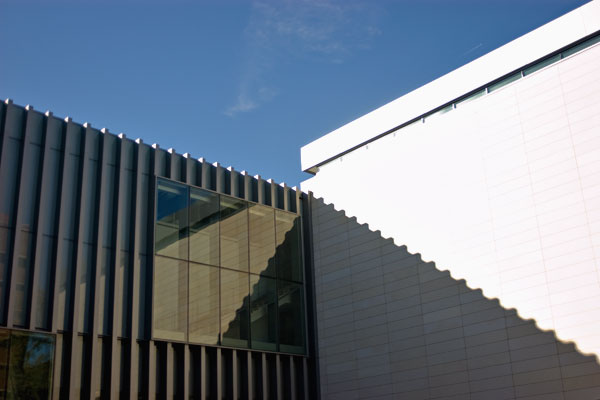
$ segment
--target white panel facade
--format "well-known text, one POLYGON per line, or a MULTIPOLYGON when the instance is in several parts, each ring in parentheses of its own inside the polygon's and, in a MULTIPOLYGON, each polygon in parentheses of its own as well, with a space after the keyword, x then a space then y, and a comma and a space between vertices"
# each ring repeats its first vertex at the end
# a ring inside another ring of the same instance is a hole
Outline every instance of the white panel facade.
POLYGON ((425 260, 434 261, 441 270, 448 269, 454 279, 464 279, 470 288, 481 288, 486 297, 499 299, 504 308, 515 308, 522 318, 533 318, 541 329, 554 330, 561 341, 573 341, 583 353, 600 355, 600 45, 595 45, 493 92, 457 107, 449 112, 406 127, 321 166, 317 175, 301 184, 304 191, 311 191, 340 210, 392 238, 399 245, 407 245, 409 251, 421 253, 425 260))
POLYGON ((508 74, 582 38, 600 30, 600 0, 595 0, 471 62, 353 121, 302 147, 302 169, 306 170, 323 163, 339 154, 387 132, 394 128, 484 85, 504 75, 508 74))

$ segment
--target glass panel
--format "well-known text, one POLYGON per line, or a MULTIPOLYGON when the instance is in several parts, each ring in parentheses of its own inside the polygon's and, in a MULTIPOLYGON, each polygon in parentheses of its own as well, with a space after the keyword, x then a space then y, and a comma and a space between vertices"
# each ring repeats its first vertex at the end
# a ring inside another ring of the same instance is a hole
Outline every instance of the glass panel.
POLYGON ((173 183, 168 181, 158 180, 158 194, 157 199, 156 218, 155 249, 157 254, 183 259, 187 259, 188 255, 187 234, 187 213, 188 191, 186 186, 173 183))
POLYGON ((513 82, 521 78, 521 72, 518 72, 511 75, 498 82, 493 84, 488 87, 488 92, 492 92, 513 82))
POLYGON ((456 108, 457 108, 466 104, 484 95, 485 93, 485 89, 483 89, 479 91, 472 94, 467 97, 460 100, 455 104, 456 108))
POLYGON ((424 117, 424 122, 429 121, 442 115, 454 109, 452 104, 449 105, 439 110, 424 117))
POLYGON ((221 213, 220 211, 221 225, 220 239, 221 247, 221 266, 248 272, 248 221, 245 201, 221 196, 221 213))
POLYGON ((545 60, 543 60, 525 69, 524 68, 523 75, 525 76, 530 74, 539 70, 560 60, 562 55, 558 54, 545 60))
POLYGON ((562 58, 565 58, 570 56, 578 52, 599 42, 600 42, 600 35, 598 35, 587 40, 569 49, 565 50, 562 54, 562 58))
POLYGON ((190 199, 190 260, 204 264, 215 265, 219 265, 219 196, 213 193, 193 188, 191 188, 190 199))
POLYGON ((277 248, 276 257, 277 273, 279 278, 303 282, 303 275, 300 242, 300 230, 301 228, 300 217, 294 214, 276 210, 276 240, 277 248))
POLYGON ((249 274, 225 269, 221 269, 221 319, 222 345, 226 346, 243 347, 248 347, 248 314, 249 274))
POLYGON ((8 330, 0 329, 0 399, 5 399, 7 386, 8 359, 9 351, 9 338, 10 334, 8 330))
POLYGON ((278 310, 280 351, 292 353, 305 353, 304 342, 304 331, 305 333, 304 322, 305 318, 304 311, 303 285, 284 281, 278 281, 279 285, 278 290, 278 310))
POLYGON ((219 268, 189 263, 189 269, 190 278, 189 285, 190 294, 189 299, 189 341, 204 344, 217 344, 219 333, 219 268))
POLYGON ((275 277, 275 268, 273 258, 275 254, 275 233, 274 210, 270 207, 254 204, 250 204, 248 209, 249 217, 249 230, 250 272, 258 274, 263 274, 275 277))
POLYGON ((39 334, 33 334, 13 331, 11 332, 9 365, 7 399, 30 399, 34 400, 49 399, 52 379, 52 371, 54 352, 54 337, 49 335, 39 334))
POLYGON ((251 299, 250 313, 251 327, 251 347, 254 349, 276 351, 276 280, 264 276, 250 275, 251 299))
POLYGON ((155 257, 154 289, 153 304, 153 334, 156 339, 168 339, 182 341, 186 340, 187 322, 187 262, 180 261, 161 257, 155 257))

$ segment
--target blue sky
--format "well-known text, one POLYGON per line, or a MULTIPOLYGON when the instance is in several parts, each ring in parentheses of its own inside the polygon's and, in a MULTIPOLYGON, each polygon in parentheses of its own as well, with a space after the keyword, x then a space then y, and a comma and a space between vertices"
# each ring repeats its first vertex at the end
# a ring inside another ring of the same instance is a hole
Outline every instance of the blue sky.
POLYGON ((156 0, 0 0, 0 98, 11 98, 20 105, 32 104, 39 111, 52 110, 56 116, 70 116, 76 121, 154 143, 241 170, 293 186, 310 176, 300 171, 300 147, 350 121, 588 2, 584 0, 369 0, 160 1, 156 0))

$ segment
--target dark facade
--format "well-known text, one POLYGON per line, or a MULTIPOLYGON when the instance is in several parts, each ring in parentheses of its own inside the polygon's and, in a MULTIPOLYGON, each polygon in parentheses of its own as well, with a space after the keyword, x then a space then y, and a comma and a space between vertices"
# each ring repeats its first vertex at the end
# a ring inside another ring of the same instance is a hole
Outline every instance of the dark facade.
POLYGON ((0 105, 0 324, 0 398, 186 398, 202 399, 315 398, 316 377, 309 241, 301 239, 310 230, 307 197, 295 189, 185 155, 91 127, 18 106, 8 100, 0 105), (19 392, 23 374, 35 376, 28 393, 19 392), (20 343, 26 342, 44 349, 33 353, 20 343))

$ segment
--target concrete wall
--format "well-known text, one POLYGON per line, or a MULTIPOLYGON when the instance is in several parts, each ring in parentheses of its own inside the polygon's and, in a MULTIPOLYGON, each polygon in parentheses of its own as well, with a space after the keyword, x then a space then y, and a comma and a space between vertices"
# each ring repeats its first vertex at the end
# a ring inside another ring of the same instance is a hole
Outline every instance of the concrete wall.
POLYGON ((596 357, 583 355, 574 344, 558 340, 554 332, 541 330, 535 320, 522 319, 517 310, 503 308, 496 299, 485 298, 481 290, 470 286, 415 254, 370 230, 368 225, 359 223, 320 199, 313 199, 311 205, 312 213, 316 301, 321 392, 323 399, 532 399, 600 399, 600 366, 596 357))
POLYGON ((481 288, 487 297, 499 299, 503 307, 517 309, 522 317, 535 319, 541 328, 555 331, 561 340, 574 341, 582 351, 600 356, 600 135, 600 45, 597 44, 466 104, 458 104, 456 109, 404 128, 323 166, 316 176, 303 183, 302 190, 310 190, 350 216, 355 216, 412 251, 416 251, 473 288, 481 288))

